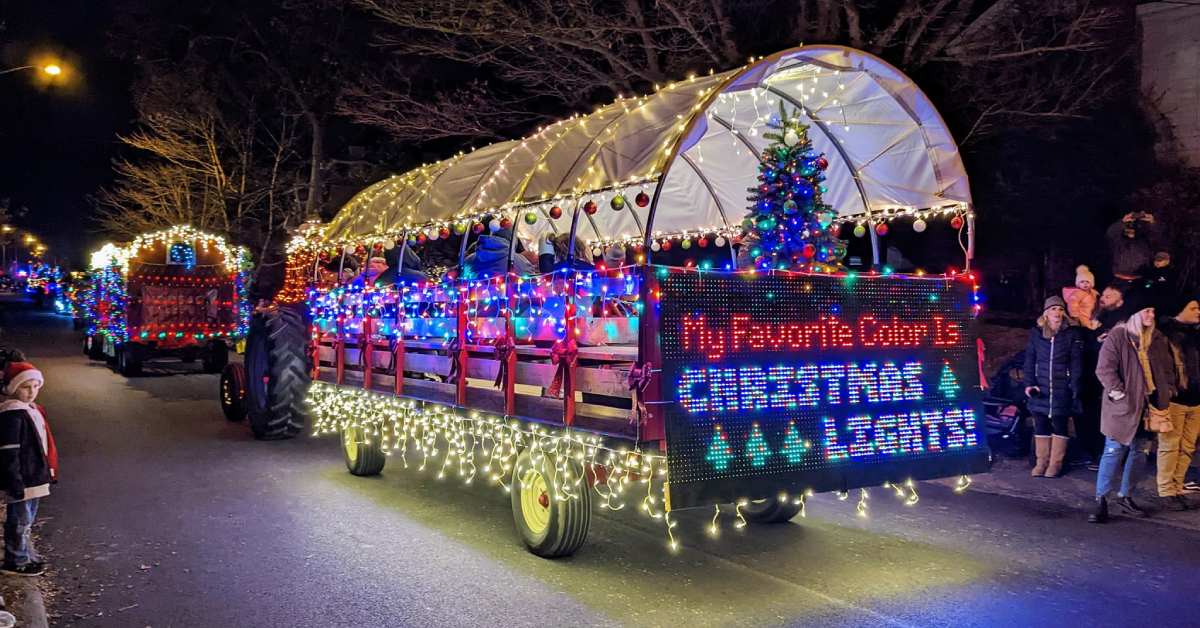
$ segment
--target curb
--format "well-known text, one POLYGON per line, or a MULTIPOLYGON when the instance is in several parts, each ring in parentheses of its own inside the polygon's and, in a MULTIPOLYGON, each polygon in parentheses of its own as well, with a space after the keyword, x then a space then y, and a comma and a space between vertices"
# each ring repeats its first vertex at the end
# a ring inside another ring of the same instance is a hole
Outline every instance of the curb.
POLYGON ((7 611, 17 617, 17 626, 25 628, 49 628, 48 620, 43 596, 36 584, 36 578, 32 578, 17 576, 0 576, 0 589, 3 593, 7 611))

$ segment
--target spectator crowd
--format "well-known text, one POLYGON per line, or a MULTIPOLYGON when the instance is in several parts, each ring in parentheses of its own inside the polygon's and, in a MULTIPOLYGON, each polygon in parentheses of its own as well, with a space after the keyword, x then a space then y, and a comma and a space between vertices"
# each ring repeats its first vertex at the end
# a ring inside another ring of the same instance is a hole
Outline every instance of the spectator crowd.
POLYGON ((1087 519, 1100 524, 1108 520, 1110 502, 1123 513, 1144 518, 1147 512, 1134 497, 1139 453, 1157 449, 1156 495, 1166 509, 1181 511, 1193 508, 1186 495, 1200 492, 1198 483, 1186 481, 1200 434, 1200 305, 1195 294, 1180 287, 1160 225, 1148 212, 1131 212, 1110 227, 1106 234, 1112 261, 1111 282, 1098 292, 1094 273, 1086 266, 1077 267, 1074 284, 1047 298, 1026 344, 1023 369, 1024 391, 1034 426, 1034 476, 1052 478, 1062 475, 1070 446, 1097 472, 1094 507, 1087 519))

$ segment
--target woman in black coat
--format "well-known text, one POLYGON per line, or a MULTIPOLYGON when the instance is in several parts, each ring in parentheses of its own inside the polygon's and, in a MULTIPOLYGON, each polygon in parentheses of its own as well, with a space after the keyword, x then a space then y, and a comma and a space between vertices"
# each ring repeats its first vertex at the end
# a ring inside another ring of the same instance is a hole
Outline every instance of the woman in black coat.
POLYGON ((1034 419, 1036 463, 1031 474, 1036 477, 1057 477, 1061 471, 1069 440, 1068 429, 1068 418, 1081 412, 1080 384, 1082 369, 1083 339, 1078 329, 1067 325, 1065 302, 1058 295, 1045 299, 1042 315, 1032 330, 1026 347, 1023 374, 1028 408, 1034 419))

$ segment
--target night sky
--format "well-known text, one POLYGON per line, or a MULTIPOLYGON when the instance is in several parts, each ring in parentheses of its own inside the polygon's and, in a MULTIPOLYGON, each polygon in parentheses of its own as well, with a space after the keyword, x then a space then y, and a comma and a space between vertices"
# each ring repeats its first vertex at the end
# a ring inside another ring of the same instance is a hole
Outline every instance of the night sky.
POLYGON ((58 0, 38 3, 28 0, 0 0, 0 70, 28 64, 33 55, 49 52, 62 58, 72 80, 65 86, 38 86, 35 73, 27 70, 0 76, 0 198, 9 196, 13 207, 27 206, 30 211, 17 225, 35 232, 50 246, 49 256, 68 257, 77 265, 83 262, 85 252, 103 240, 91 219, 92 210, 86 197, 111 180, 110 163, 117 150, 116 134, 127 130, 133 117, 128 88, 132 77, 131 68, 107 54, 108 3, 84 0, 58 0))

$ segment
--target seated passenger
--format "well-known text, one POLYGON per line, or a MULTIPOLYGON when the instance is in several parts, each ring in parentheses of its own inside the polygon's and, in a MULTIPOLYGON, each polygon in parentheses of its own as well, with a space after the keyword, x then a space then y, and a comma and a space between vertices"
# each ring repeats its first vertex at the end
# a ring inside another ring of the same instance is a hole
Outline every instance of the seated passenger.
POLYGON ((427 279, 421 260, 411 246, 403 246, 402 260, 398 277, 402 280, 412 282, 419 281, 423 281, 427 279))
MULTIPOLYGON (((474 246, 474 251, 466 257, 464 263, 465 277, 470 278, 490 277, 506 273, 508 269, 510 247, 513 235, 511 229, 500 229, 489 235, 481 235, 474 246)), ((514 270, 521 275, 528 275, 533 273, 532 263, 519 254, 512 257, 514 270)), ((517 246, 517 253, 523 252, 523 247, 518 241, 517 246)))
POLYGON ((594 270, 590 250, 582 239, 577 237, 573 259, 569 251, 569 234, 553 234, 547 230, 539 238, 539 254, 538 259, 539 271, 544 274, 569 268, 576 270, 594 270))

